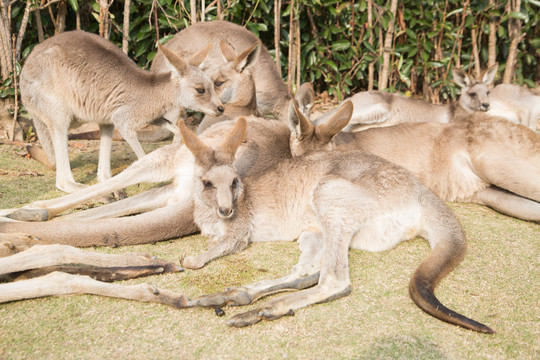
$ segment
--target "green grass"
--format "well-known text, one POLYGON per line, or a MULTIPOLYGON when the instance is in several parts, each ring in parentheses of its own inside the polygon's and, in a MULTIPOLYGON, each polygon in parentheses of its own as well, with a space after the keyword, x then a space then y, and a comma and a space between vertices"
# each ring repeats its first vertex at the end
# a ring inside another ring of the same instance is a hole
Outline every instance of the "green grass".
MULTIPOLYGON (((94 296, 77 296, 36 299, 0 305, 0 359, 252 359, 540 359, 540 310, 538 293, 540 288, 540 225, 509 218, 484 207, 467 204, 450 204, 465 228, 469 244, 468 255, 459 267, 440 284, 437 295, 444 304, 465 315, 487 324, 498 332, 492 336, 479 334, 446 324, 427 315, 417 308, 408 296, 408 282, 414 270, 429 251, 427 243, 420 239, 401 244, 391 251, 376 253, 350 251, 352 294, 336 301, 299 310, 294 316, 241 329, 229 329, 224 322, 232 315, 254 307, 226 308, 225 318, 216 317, 213 310, 203 309, 178 310, 161 305, 140 303, 94 296)), ((148 282, 194 297, 231 286, 284 275, 296 262, 299 252, 295 243, 257 243, 242 253, 220 259, 199 270, 126 281, 126 284, 148 282)), ((61 196, 54 188, 54 172, 18 154, 21 146, 0 145, 0 208, 16 207, 33 200, 61 196), (44 175, 20 175, 25 171, 44 175)), ((177 240, 122 248, 96 248, 102 252, 144 252, 177 262, 185 254, 200 253, 206 246, 206 241, 198 235, 177 240)), ((89 146, 72 151, 75 179, 89 183, 94 182, 97 157, 94 143, 88 142, 89 146)), ((124 168, 135 158, 124 143, 115 143, 113 157, 114 173, 124 168)))

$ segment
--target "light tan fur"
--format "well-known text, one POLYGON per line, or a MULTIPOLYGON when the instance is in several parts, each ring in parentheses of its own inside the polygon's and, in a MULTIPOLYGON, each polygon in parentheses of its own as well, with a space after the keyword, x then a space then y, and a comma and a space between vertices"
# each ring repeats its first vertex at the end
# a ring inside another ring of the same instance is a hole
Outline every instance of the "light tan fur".
POLYGON ((56 185, 58 189, 68 192, 72 192, 84 186, 74 181, 69 164, 67 141, 69 127, 83 122, 96 122, 100 125, 101 137, 98 176, 100 181, 110 178, 110 158, 113 129, 117 128, 139 158, 145 155, 137 139, 135 131, 156 120, 174 132, 178 133, 176 125, 159 119, 164 115, 180 106, 215 115, 222 113, 222 105, 215 93, 211 80, 199 69, 194 66, 201 62, 210 48, 205 49, 191 58, 189 64, 163 46, 159 52, 165 54, 168 68, 160 73, 152 73, 141 69, 112 43, 96 35, 79 31, 60 33, 35 47, 23 66, 20 83, 22 101, 34 121, 37 134, 48 157, 49 163, 57 168, 56 185))
POLYGON ((23 235, 9 236, 1 233, 0 238, 0 303, 29 299, 38 297, 83 294, 90 294, 148 302, 160 303, 178 308, 193 306, 185 296, 166 290, 159 289, 152 284, 144 284, 128 286, 109 283, 114 281, 164 273, 183 271, 177 265, 142 254, 127 253, 119 255, 95 253, 64 245, 43 245, 38 241, 23 235))
POLYGON ((529 89, 522 86, 511 84, 500 84, 491 89, 489 97, 491 106, 487 114, 504 118, 515 123, 525 125, 533 130, 537 130, 540 119, 540 96, 529 89))
MULTIPOLYGON (((354 110, 351 120, 343 131, 352 132, 375 127, 389 126, 402 123, 415 122, 432 122, 447 123, 468 115, 475 111, 487 111, 490 107, 489 88, 494 79, 497 69, 497 63, 483 72, 479 78, 475 78, 458 68, 452 68, 453 79, 461 88, 461 94, 458 101, 443 105, 434 104, 418 99, 409 98, 402 95, 376 91, 368 91, 359 93, 343 101, 342 104, 348 101, 353 102, 354 110)), ((315 120, 314 124, 320 124, 326 121, 338 108, 325 114, 315 120)))
POLYGON ((341 151, 360 150, 377 155, 409 170, 423 183, 438 196, 446 201, 471 202, 488 206, 502 213, 528 221, 540 222, 540 135, 528 128, 484 113, 474 113, 459 121, 445 124, 431 122, 402 124, 381 128, 375 128, 353 133, 344 133, 338 131, 346 126, 346 122, 337 123, 335 116, 328 124, 314 126, 302 115, 298 116, 295 129, 292 133, 291 152, 296 155, 324 149, 341 151))
MULTIPOLYGON (((233 163, 234 155, 246 133, 246 120, 240 117, 235 126, 221 144, 213 147, 208 145, 183 125, 180 129, 185 145, 193 153, 196 164, 194 184, 195 221, 203 233, 211 238, 213 245, 203 254, 186 257, 182 264, 189 268, 199 268, 216 258, 242 250, 251 242, 266 241, 298 241, 302 252, 299 262, 290 274, 281 279, 264 281, 199 298, 196 303, 201 306, 243 305, 280 290, 296 288, 302 291, 277 298, 259 308, 234 316, 227 325, 240 327, 253 324, 263 320, 274 320, 309 305, 334 300, 351 292, 347 257, 349 248, 376 251, 388 250, 400 242, 420 235, 428 240, 433 251, 419 267, 413 276, 410 288, 412 298, 423 310, 444 321, 480 332, 494 333, 489 327, 449 310, 436 299, 433 292, 439 281, 461 262, 465 253, 466 243, 462 229, 450 210, 408 171, 376 156, 361 152, 320 152, 285 160, 261 174, 245 177, 239 175, 233 163)), ((339 115, 350 119, 352 109, 339 115)))
MULTIPOLYGON (((253 33, 241 26, 230 22, 219 21, 200 22, 184 29, 167 42, 167 47, 182 57, 188 57, 197 52, 206 44, 212 43, 212 49, 203 63, 202 68, 216 84, 221 84, 216 88, 232 86, 233 82, 227 82, 226 64, 230 62, 229 58, 220 51, 222 42, 226 42, 235 53, 241 53, 260 40, 253 33)), ((275 118, 286 120, 289 102, 292 97, 282 79, 278 73, 274 62, 267 49, 261 45, 259 55, 251 70, 256 90, 257 107, 262 115, 273 114, 275 118)), ((152 64, 151 71, 160 71, 164 65, 163 55, 157 54, 152 64)))

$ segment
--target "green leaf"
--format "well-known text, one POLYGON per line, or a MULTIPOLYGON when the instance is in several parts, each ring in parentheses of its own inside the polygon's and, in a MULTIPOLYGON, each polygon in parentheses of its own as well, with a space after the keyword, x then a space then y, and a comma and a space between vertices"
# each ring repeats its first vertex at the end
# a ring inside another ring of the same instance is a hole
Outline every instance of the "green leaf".
POLYGON ((72 9, 76 12, 78 12, 78 1, 76 0, 69 0, 69 2, 71 6, 72 9))
POLYGON ((335 42, 331 45, 331 46, 333 50, 340 51, 344 51, 350 48, 351 43, 347 40, 340 40, 335 42))

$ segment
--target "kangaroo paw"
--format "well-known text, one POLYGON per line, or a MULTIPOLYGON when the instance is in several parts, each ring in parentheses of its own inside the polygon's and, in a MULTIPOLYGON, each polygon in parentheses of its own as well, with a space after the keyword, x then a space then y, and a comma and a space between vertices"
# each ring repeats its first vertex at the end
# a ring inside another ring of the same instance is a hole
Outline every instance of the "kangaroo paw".
POLYGON ((280 318, 284 316, 294 316, 294 312, 291 308, 285 312, 276 311, 276 308, 271 306, 267 306, 239 314, 232 317, 227 323, 228 326, 233 327, 243 327, 256 324, 262 320, 275 320, 280 318))

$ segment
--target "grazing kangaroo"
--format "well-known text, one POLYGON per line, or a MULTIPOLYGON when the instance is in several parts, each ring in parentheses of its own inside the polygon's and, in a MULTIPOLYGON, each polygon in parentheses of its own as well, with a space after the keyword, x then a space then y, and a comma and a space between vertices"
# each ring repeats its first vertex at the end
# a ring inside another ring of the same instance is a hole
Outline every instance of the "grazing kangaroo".
MULTIPOLYGON (((193 154, 196 165, 194 185, 195 220, 202 233, 211 237, 214 244, 204 254, 184 258, 183 265, 189 268, 199 268, 215 258, 242 250, 252 241, 298 240, 301 251, 299 262, 288 276, 228 290, 219 294, 204 296, 195 301, 200 306, 243 305, 281 290, 294 288, 302 291, 277 298, 254 310, 234 316, 227 325, 241 327, 265 320, 274 320, 306 306, 336 299, 348 295, 351 290, 347 260, 349 248, 377 251, 388 250, 398 243, 420 235, 427 239, 433 250, 417 269, 410 282, 410 295, 419 307, 436 318, 468 329, 493 334, 493 329, 448 309, 437 300, 433 292, 439 282, 461 262, 467 249, 464 234, 452 212, 408 171, 376 156, 361 152, 320 152, 283 161, 262 174, 241 178, 233 164, 236 152, 246 136, 246 120, 241 117, 229 135, 216 147, 209 146, 181 123, 180 128, 185 145, 193 154)), ((335 116, 346 119, 351 117, 352 107, 347 107, 335 116)))
POLYGON ((535 94, 534 92, 522 86, 511 84, 500 84, 491 89, 489 97, 491 106, 487 113, 488 115, 499 116, 515 123, 524 125, 536 131, 540 120, 540 96, 535 94))
POLYGON ((179 308, 187 307, 190 303, 185 296, 147 284, 127 286, 111 284, 107 282, 131 279, 143 276, 182 271, 179 267, 172 263, 153 258, 147 255, 129 253, 118 255, 95 253, 64 245, 43 245, 34 239, 25 236, 0 234, 0 303, 47 296, 90 294, 163 304, 179 308))
MULTIPOLYGON (((253 33, 241 26, 230 22, 216 20, 218 21, 200 22, 184 29, 167 42, 167 47, 182 57, 188 57, 200 51, 205 44, 212 43, 213 47, 201 66, 204 71, 214 82, 217 92, 222 87, 229 87, 228 78, 222 67, 225 63, 230 61, 226 54, 222 54, 219 50, 221 41, 227 42, 235 52, 240 52, 250 48, 253 44, 260 41, 253 33)), ((274 61, 266 48, 261 45, 259 54, 252 69, 253 80, 256 90, 257 107, 262 115, 273 114, 276 118, 286 120, 289 102, 292 97, 278 72, 274 61)), ((152 63, 151 71, 161 71, 164 66, 164 57, 158 53, 152 63)))
POLYGON ((400 124, 389 127, 377 128, 351 133, 340 132, 348 123, 336 116, 323 125, 312 125, 301 113, 296 119, 291 141, 291 152, 296 156, 319 150, 335 150, 339 151, 360 150, 374 154, 403 167, 410 171, 433 192, 445 201, 469 202, 488 206, 504 214, 528 221, 540 222, 540 134, 524 126, 515 124, 501 118, 491 117, 484 113, 475 113, 458 121, 446 124, 434 123, 418 123, 400 124))
MULTIPOLYGON (((352 132, 375 127, 389 126, 402 123, 413 122, 432 122, 447 123, 470 114, 475 111, 488 111, 490 107, 489 87, 495 78, 498 64, 494 64, 483 72, 477 79, 458 68, 452 68, 453 79, 461 88, 461 94, 458 101, 443 105, 432 104, 422 100, 409 98, 402 95, 376 91, 368 91, 359 93, 343 101, 342 103, 349 101, 354 104, 354 111, 350 123, 342 130, 346 132, 352 132)), ((324 123, 337 109, 327 112, 315 120, 314 124, 324 123)))
POLYGON ((101 136, 99 162, 97 175, 100 182, 111 177, 110 158, 113 131, 115 126, 140 159, 145 153, 136 137, 135 130, 156 120, 174 132, 178 133, 176 125, 160 120, 161 116, 181 106, 215 115, 223 113, 223 107, 216 95, 211 81, 197 66, 205 57, 210 47, 195 55, 187 63, 165 47, 159 47, 166 59, 167 69, 161 73, 153 73, 141 69, 118 48, 113 44, 99 36, 81 31, 73 31, 57 35, 36 46, 26 61, 22 70, 20 83, 22 101, 34 121, 37 133, 51 165, 56 165, 56 187, 63 191, 72 192, 85 186, 74 182, 69 163, 67 141, 69 125, 85 122, 96 122, 100 124, 101 136))

